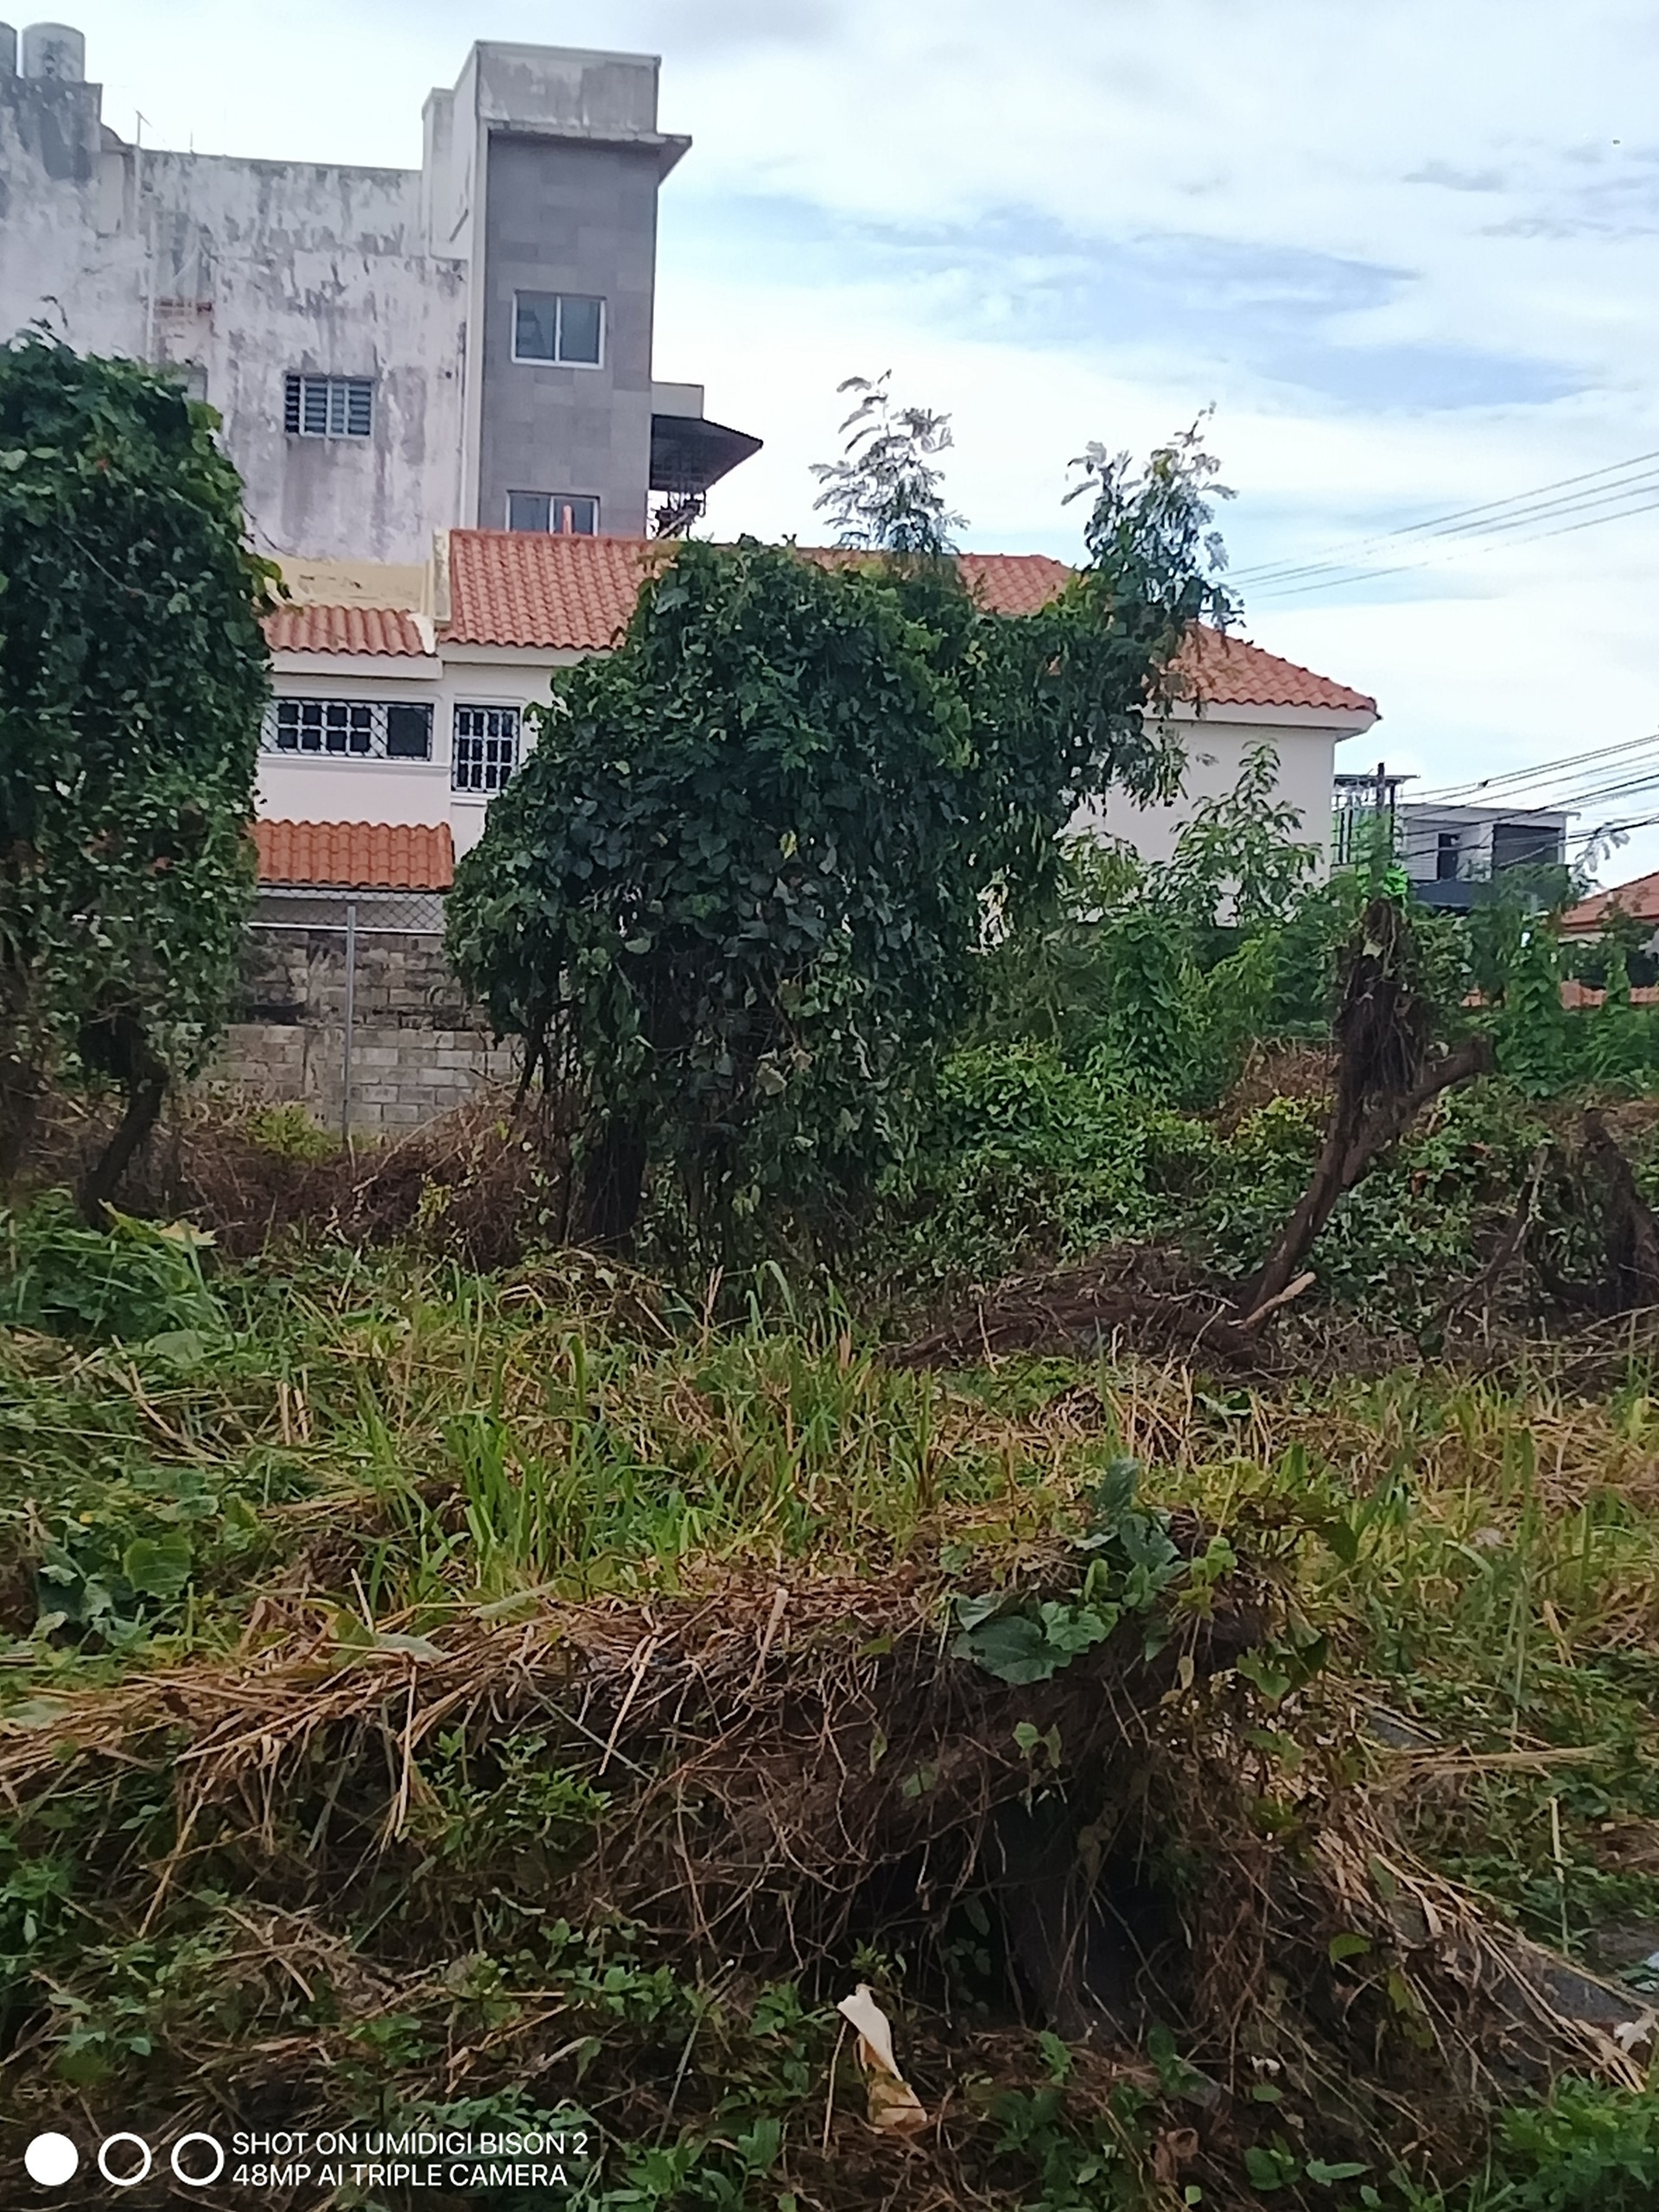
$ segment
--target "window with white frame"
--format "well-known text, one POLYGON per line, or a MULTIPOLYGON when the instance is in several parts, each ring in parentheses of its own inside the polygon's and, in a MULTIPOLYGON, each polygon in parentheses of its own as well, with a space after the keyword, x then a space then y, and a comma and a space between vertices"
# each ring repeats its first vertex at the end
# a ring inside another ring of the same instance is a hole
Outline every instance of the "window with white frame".
POLYGON ((500 791, 510 779, 518 761, 520 718, 518 709, 510 707, 457 704, 454 712, 452 782, 455 791, 488 794, 500 791))
POLYGON ((531 492, 509 492, 507 500, 507 528, 518 532, 591 535, 598 531, 599 499, 591 495, 531 492))
POLYGON ((518 766, 518 709, 513 706, 458 706, 455 709, 455 741, 448 779, 458 791, 500 791, 518 766))
POLYGON ((262 734, 262 749, 278 754, 364 760, 429 761, 432 751, 433 709, 429 704, 325 698, 278 697, 267 702, 262 734))
POLYGON ((513 357, 516 361, 598 366, 601 362, 605 302, 601 298, 573 295, 517 292, 514 296, 513 357))
POLYGON ((369 378, 290 373, 285 378, 285 430, 291 435, 332 438, 366 438, 372 435, 373 419, 373 381, 369 378))

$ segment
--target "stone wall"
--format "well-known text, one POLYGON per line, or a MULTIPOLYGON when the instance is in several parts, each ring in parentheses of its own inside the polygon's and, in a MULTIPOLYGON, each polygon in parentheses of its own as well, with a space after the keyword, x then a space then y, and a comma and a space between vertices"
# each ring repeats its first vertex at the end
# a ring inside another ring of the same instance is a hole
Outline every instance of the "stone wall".
MULTIPOLYGON (((512 1081, 517 1071, 512 1047, 493 1045, 481 1012, 467 1003, 434 935, 359 928, 357 938, 352 1045, 352 1133, 368 1137, 400 1135, 461 1104, 485 1081, 512 1081)), ((242 1018, 232 1026, 208 1084, 213 1090, 263 1103, 301 1103, 321 1125, 333 1131, 340 1126, 346 988, 345 947, 337 929, 255 929, 250 932, 244 969, 242 1018)))

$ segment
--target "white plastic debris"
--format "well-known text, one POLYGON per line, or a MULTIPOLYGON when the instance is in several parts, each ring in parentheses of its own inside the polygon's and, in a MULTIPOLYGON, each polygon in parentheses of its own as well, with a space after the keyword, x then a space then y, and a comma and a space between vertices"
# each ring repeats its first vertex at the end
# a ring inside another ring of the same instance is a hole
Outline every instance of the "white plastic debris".
POLYGON ((899 2073, 893 2050, 891 2024, 868 1985, 859 1984, 851 1996, 840 1999, 837 2009, 858 2034, 857 2056, 865 2077, 869 2125, 879 2133, 910 2133, 927 2126, 927 2114, 918 2098, 899 2073))

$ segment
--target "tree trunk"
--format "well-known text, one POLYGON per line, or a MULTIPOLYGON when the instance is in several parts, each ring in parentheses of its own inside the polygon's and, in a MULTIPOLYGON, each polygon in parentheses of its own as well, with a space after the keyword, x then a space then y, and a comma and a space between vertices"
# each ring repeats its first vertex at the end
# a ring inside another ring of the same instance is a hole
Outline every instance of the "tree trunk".
POLYGON ((167 1070, 147 1054, 129 1089, 124 1115, 109 1141, 83 1181, 79 1199, 84 1219, 92 1227, 104 1227, 105 1210, 112 1202, 130 1161, 159 1119, 167 1089, 167 1070))
POLYGON ((642 1204, 648 1149, 644 1131, 636 1122, 608 1122, 582 1165, 575 1226, 576 1242, 614 1252, 625 1252, 631 1244, 642 1204))
POLYGON ((1604 1312, 1624 1313, 1659 1302, 1659 1222, 1638 1190, 1627 1157, 1607 1128, 1600 1110, 1587 1109, 1582 1116, 1581 1135, 1584 1157, 1596 1167, 1606 1185, 1608 1196, 1605 1234, 1606 1274, 1599 1302, 1604 1312))
POLYGON ((1404 1134, 1422 1108, 1446 1090, 1491 1071, 1493 1059, 1489 1039, 1476 1036, 1457 1048, 1407 1092, 1384 1095, 1368 1104, 1339 1079, 1338 1094, 1316 1170, 1264 1268, 1239 1300, 1246 1320, 1286 1291, 1339 1200, 1404 1134))
POLYGON ((21 1058, 0 1049, 0 1196, 10 1192, 23 1166, 35 1130, 44 1087, 36 1071, 21 1058))

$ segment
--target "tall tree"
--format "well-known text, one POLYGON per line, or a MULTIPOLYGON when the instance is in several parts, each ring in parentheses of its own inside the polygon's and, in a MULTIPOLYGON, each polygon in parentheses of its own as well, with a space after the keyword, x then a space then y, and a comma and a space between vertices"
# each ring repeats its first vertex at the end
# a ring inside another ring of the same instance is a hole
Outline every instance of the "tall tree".
MULTIPOLYGON (((449 908, 450 947, 464 980, 486 1000, 499 1032, 524 1039, 531 1066, 574 1084, 587 1113, 579 1234, 613 1244, 631 1235, 651 1173, 706 1255, 735 1255, 755 1223, 821 1240, 905 1154, 933 1053, 964 1017, 988 906, 1015 912, 1052 878, 1062 831, 1079 802, 1118 781, 1145 795, 1167 791, 1177 762, 1145 715, 1170 676, 1188 626, 1214 603, 1204 573, 1158 568, 1157 543, 1185 560, 1185 539, 1137 519, 1141 487, 1117 474, 1098 485, 1091 520, 1105 554, 1038 613, 1007 620, 978 607, 950 563, 931 557, 820 563, 785 547, 685 545, 648 579, 617 652, 556 675, 534 751, 458 869, 449 908)), ((1203 480, 1183 450, 1173 469, 1202 507, 1203 480)))
POLYGON ((836 531, 837 545, 912 556, 940 558, 953 550, 953 533, 965 525, 965 518, 946 506, 942 473, 933 458, 953 445, 950 416, 922 407, 895 405, 891 397, 889 371, 876 379, 852 376, 836 387, 840 394, 857 394, 856 402, 840 426, 844 448, 838 461, 814 464, 810 473, 823 486, 813 511, 828 513, 836 531))
POLYGON ((0 350, 0 1179, 14 1173, 47 1080, 118 1084, 125 1102, 120 1125, 87 1176, 83 1202, 96 1219, 161 1109, 168 1083, 197 1071, 215 1039, 227 1006, 253 874, 247 833, 269 659, 259 621, 275 571, 247 550, 238 477, 213 439, 216 418, 164 373, 127 361, 86 359, 33 334, 0 350))

